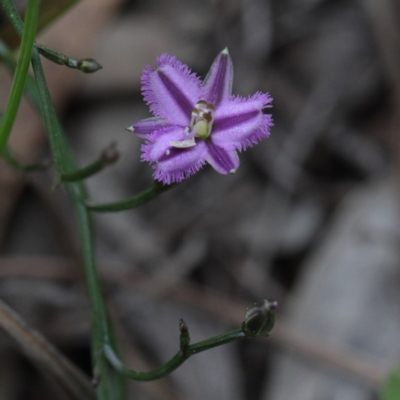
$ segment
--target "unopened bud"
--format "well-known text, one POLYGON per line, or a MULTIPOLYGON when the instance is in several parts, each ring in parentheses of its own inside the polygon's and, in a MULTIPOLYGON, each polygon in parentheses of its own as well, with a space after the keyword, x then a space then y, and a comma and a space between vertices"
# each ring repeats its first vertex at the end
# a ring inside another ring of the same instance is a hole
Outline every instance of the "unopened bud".
POLYGON ((119 159, 120 155, 115 143, 113 143, 108 147, 101 153, 101 157, 104 164, 112 164, 116 162, 119 159))
POLYGON ((190 338, 188 326, 186 324, 183 319, 180 319, 179 323, 180 335, 180 347, 183 352, 184 352, 189 345, 190 343, 190 338))
POLYGON ((263 300, 256 303, 247 309, 245 316, 245 321, 243 322, 242 329, 245 334, 252 337, 268 335, 272 329, 274 325, 275 321, 275 310, 279 304, 273 300, 263 300))
POLYGON ((87 58, 79 61, 79 67, 78 65, 79 70, 85 73, 93 73, 99 70, 100 69, 102 69, 102 65, 100 64, 95 60, 91 58, 87 58))

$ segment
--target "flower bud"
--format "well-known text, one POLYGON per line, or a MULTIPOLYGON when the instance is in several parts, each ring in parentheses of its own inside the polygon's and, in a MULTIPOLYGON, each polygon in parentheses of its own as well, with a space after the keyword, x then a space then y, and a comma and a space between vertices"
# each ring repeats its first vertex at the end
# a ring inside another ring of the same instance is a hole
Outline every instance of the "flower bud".
POLYGON ((183 319, 180 319, 179 323, 180 335, 180 347, 183 352, 186 350, 190 343, 190 338, 188 326, 186 324, 183 319))
POLYGON ((85 73, 93 73, 97 71, 103 67, 95 60, 91 58, 87 58, 85 59, 79 60, 78 65, 78 69, 85 73))
POLYGON ((278 304, 275 300, 263 300, 254 304, 247 309, 242 327, 243 332, 248 336, 254 337, 268 335, 272 329, 274 325, 275 321, 275 310, 278 304))
POLYGON ((119 151, 116 148, 115 142, 114 144, 113 142, 110 146, 103 150, 101 154, 101 158, 102 162, 106 165, 109 165, 114 163, 119 160, 120 155, 119 151))

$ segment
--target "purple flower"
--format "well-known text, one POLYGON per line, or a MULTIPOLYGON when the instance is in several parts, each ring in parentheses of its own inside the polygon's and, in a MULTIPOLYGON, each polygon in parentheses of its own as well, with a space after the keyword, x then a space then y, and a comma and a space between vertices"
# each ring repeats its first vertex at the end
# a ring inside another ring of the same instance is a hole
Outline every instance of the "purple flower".
POLYGON ((272 116, 261 111, 270 106, 272 99, 269 95, 259 92, 246 98, 232 95, 233 66, 228 50, 224 49, 215 59, 208 74, 203 82, 184 65, 171 55, 163 54, 157 60, 157 69, 147 66, 142 75, 142 92, 146 101, 155 117, 142 120, 127 128, 147 141, 142 146, 142 160, 153 164, 155 179, 167 184, 179 182, 195 173, 207 162, 218 172, 222 174, 234 173, 239 166, 239 158, 237 152, 246 149, 269 135, 272 124, 272 116))

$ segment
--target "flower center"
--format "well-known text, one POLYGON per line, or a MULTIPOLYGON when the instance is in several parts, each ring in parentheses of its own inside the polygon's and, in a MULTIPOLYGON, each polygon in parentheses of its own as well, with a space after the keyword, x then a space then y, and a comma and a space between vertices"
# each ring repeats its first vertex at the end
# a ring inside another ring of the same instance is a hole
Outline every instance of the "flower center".
POLYGON ((185 148, 192 147, 196 145, 195 138, 205 140, 211 135, 212 127, 214 120, 214 112, 215 108, 214 105, 203 100, 199 100, 192 111, 190 125, 185 130, 184 135, 184 139, 180 141, 174 141, 170 142, 170 147, 181 148, 185 148))
POLYGON ((214 119, 214 105, 201 100, 196 103, 196 107, 192 110, 191 119, 189 130, 190 132, 194 132, 194 136, 204 140, 210 136, 214 119))

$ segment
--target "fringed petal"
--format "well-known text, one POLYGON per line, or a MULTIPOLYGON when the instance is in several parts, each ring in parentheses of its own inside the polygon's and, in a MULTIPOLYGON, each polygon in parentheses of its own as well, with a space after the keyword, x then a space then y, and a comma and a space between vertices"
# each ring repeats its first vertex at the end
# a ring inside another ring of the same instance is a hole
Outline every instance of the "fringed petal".
POLYGON ((175 126, 156 131, 142 147, 142 160, 154 163, 153 167, 154 171, 153 177, 158 180, 166 184, 177 183, 187 178, 197 172, 205 163, 207 155, 207 150, 203 140, 196 141, 196 146, 185 148, 177 148, 170 145, 171 142, 180 141, 183 137, 183 128, 175 126))
POLYGON ((252 146, 257 143, 262 139, 268 137, 270 133, 270 129, 273 125, 272 116, 268 114, 263 114, 262 110, 270 106, 272 99, 269 95, 258 92, 254 95, 248 98, 243 98, 237 97, 225 102, 216 110, 212 136, 214 143, 225 148, 236 149, 240 151, 252 146))
POLYGON ((157 60, 157 68, 155 69, 149 66, 144 70, 141 81, 144 98, 154 115, 163 118, 170 123, 174 125, 187 126, 190 121, 192 109, 201 96, 203 92, 200 80, 191 72, 187 66, 178 61, 175 57, 163 53, 157 60))
POLYGON ((204 94, 206 102, 212 103, 216 107, 224 100, 229 98, 232 92, 233 70, 233 63, 226 47, 215 59, 205 79, 203 84, 205 92, 204 94))
POLYGON ((157 117, 152 117, 150 118, 144 119, 133 124, 131 127, 127 128, 128 130, 133 132, 138 136, 144 139, 148 138, 151 134, 160 129, 171 125, 165 120, 161 118, 157 117))
POLYGON ((240 163, 238 155, 236 150, 230 149, 225 149, 217 145, 211 140, 205 142, 207 147, 208 152, 207 161, 215 170, 221 174, 235 173, 240 163))

